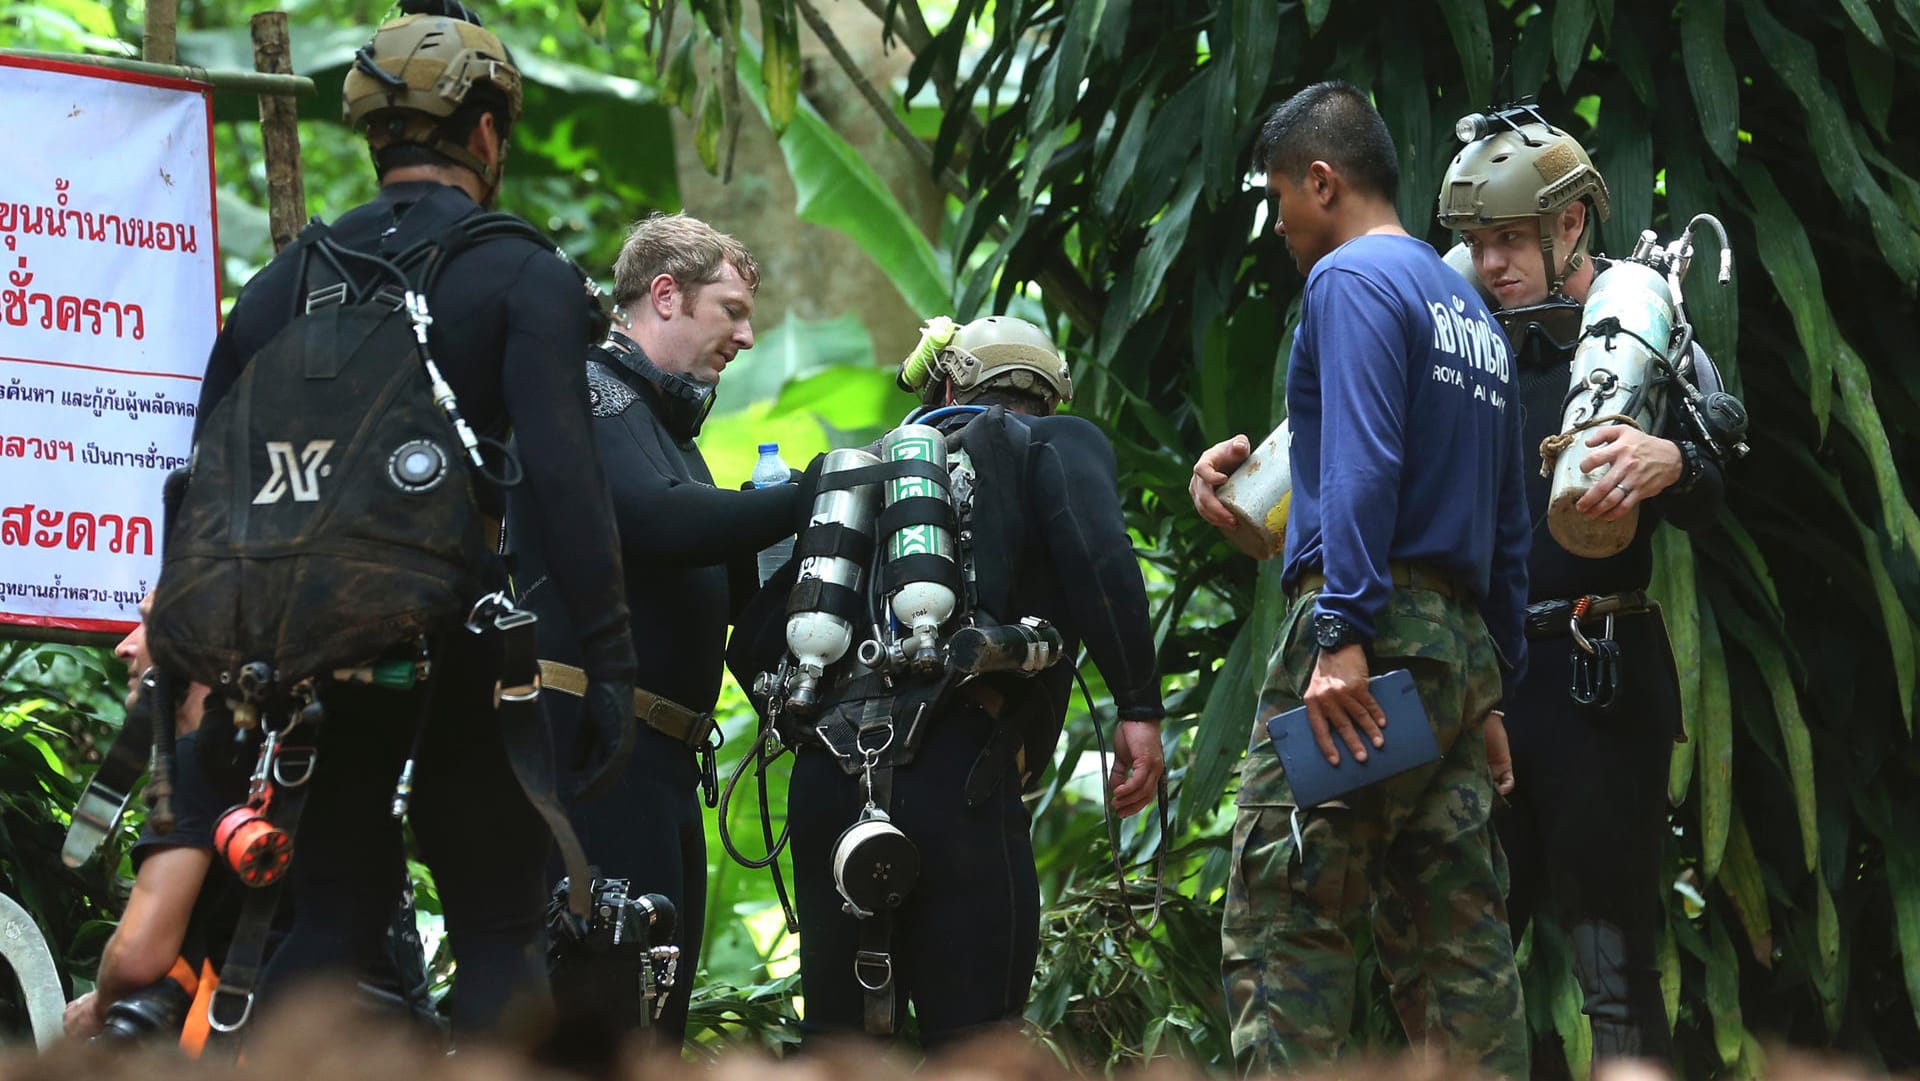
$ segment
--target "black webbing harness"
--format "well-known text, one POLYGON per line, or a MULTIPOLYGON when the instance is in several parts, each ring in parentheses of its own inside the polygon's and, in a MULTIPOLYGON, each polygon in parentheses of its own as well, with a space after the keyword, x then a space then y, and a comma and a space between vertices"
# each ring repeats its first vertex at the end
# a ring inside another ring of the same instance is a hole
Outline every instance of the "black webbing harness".
MULTIPOLYGON (((787 614, 822 612, 842 618, 855 627, 875 626, 880 620, 872 598, 889 596, 910 582, 934 582, 951 588, 957 598, 966 596, 966 583, 960 561, 925 552, 883 562, 874 581, 877 588, 859 591, 821 579, 799 580, 788 595, 787 614)), ((902 528, 932 524, 958 538, 959 521, 951 501, 932 496, 914 496, 897 501, 880 511, 872 537, 833 522, 809 526, 795 546, 795 557, 833 556, 871 568, 876 546, 902 528)), ((946 469, 920 459, 903 459, 833 473, 822 477, 815 492, 844 490, 912 478, 926 479, 949 493, 952 481, 946 469)))

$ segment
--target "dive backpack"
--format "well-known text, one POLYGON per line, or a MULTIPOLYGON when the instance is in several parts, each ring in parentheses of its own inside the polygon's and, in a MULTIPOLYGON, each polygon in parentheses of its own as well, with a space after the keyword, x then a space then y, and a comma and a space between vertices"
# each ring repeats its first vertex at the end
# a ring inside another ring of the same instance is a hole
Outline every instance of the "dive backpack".
POLYGON ((518 469, 497 441, 478 438, 467 428, 427 346, 427 300, 441 271, 462 249, 483 240, 520 235, 552 250, 552 243, 526 222, 505 213, 470 213, 389 258, 345 247, 316 219, 300 235, 295 317, 249 360, 231 389, 209 413, 198 435, 183 496, 169 509, 162 570, 146 625, 155 661, 182 677, 215 685, 262 661, 283 685, 342 666, 356 665, 461 617, 484 590, 497 543, 473 494, 476 480, 509 486, 518 469), (479 450, 482 442, 497 454, 498 475, 479 450))

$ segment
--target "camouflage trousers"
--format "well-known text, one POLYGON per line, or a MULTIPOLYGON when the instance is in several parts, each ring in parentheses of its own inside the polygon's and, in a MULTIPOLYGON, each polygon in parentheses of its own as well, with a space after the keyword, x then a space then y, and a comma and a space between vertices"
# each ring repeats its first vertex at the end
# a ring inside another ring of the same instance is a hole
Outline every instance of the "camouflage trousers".
POLYGON ((1405 667, 1412 672, 1442 756, 1438 761, 1313 808, 1297 810, 1265 721, 1300 704, 1317 654, 1310 630, 1314 592, 1296 599, 1269 666, 1241 779, 1222 934, 1224 983, 1236 1055, 1245 1069, 1282 1072, 1338 1055, 1350 1038, 1360 976, 1354 938, 1371 924, 1401 1021, 1414 1045, 1509 1078, 1528 1076, 1528 1036, 1504 900, 1506 871, 1490 821, 1493 793, 1480 721, 1500 697, 1496 647, 1476 611, 1435 590, 1396 587, 1368 655, 1371 675, 1405 667))

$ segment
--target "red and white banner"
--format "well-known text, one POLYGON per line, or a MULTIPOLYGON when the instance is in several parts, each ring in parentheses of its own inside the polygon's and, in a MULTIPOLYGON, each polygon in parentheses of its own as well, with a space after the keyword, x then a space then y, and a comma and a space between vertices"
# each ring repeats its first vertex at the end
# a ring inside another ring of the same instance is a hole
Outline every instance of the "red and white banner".
POLYGON ((137 622, 137 603, 158 576, 163 477, 188 458, 198 388, 219 320, 210 89, 202 84, 58 62, 0 57, 0 110, 7 136, 0 176, 0 623, 117 632, 137 622))

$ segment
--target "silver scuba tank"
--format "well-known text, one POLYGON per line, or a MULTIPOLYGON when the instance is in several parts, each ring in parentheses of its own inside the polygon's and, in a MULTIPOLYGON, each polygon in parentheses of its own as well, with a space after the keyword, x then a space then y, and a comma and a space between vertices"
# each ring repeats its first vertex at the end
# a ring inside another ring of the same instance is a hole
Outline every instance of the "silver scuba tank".
POLYGON ((1661 414, 1665 387, 1649 388, 1671 342, 1676 315, 1665 275, 1643 263, 1627 260, 1614 263, 1594 278, 1582 314, 1584 329, 1571 363, 1570 387, 1560 437, 1573 440, 1551 460, 1552 481, 1547 523, 1552 537, 1572 555, 1601 559, 1626 549, 1637 531, 1639 505, 1614 522, 1582 514, 1574 507, 1609 467, 1586 473, 1579 464, 1590 452, 1584 438, 1597 419, 1615 414, 1627 416, 1642 430, 1649 430, 1661 414))
MULTIPOLYGON (((954 613, 958 600, 950 586, 919 576, 906 581, 888 598, 892 614, 907 631, 901 642, 903 658, 922 673, 940 665, 938 630, 954 613)), ((907 424, 888 432, 882 441, 882 456, 889 462, 911 459, 927 461, 945 471, 948 461, 945 437, 939 430, 929 425, 907 424)), ((891 563, 913 556, 932 556, 951 561, 955 560, 954 539, 946 528, 932 524, 905 525, 883 540, 885 561, 891 563)), ((952 503, 951 491, 926 477, 903 477, 885 482, 885 504, 889 507, 905 499, 929 497, 952 503)))
MULTIPOLYGON (((804 713, 818 703, 819 683, 828 667, 840 660, 852 645, 855 629, 845 618, 826 611, 810 610, 791 613, 786 622, 786 642, 795 662, 788 689, 788 706, 804 713)), ((830 523, 872 537, 878 512, 879 494, 874 484, 851 488, 823 490, 815 497, 808 526, 830 523)), ((828 554, 803 558, 797 570, 797 582, 819 580, 862 593, 866 568, 851 560, 828 554)), ((834 473, 877 465, 880 459, 862 450, 839 449, 828 452, 821 467, 823 480, 834 473)))
POLYGON ((1290 453, 1291 433, 1285 420, 1250 453, 1249 458, 1218 488, 1217 497, 1235 517, 1234 526, 1224 532, 1228 539, 1243 552, 1257 559, 1268 560, 1284 551, 1286 527, 1290 510, 1291 482, 1290 453))

